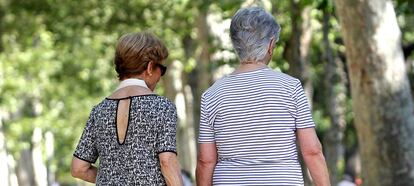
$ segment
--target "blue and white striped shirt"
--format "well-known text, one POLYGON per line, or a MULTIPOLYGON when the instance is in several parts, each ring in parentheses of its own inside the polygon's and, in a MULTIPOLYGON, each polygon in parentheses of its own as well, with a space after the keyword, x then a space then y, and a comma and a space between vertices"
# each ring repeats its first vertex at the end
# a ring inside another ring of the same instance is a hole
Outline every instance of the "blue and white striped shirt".
POLYGON ((315 126, 312 118, 308 102, 299 80, 283 73, 274 71, 268 68, 226 76, 219 80, 202 94, 200 124, 199 143, 216 143, 218 155, 218 162, 214 170, 213 185, 303 185, 303 179, 300 165, 298 159, 296 144, 296 129, 307 128, 315 126))

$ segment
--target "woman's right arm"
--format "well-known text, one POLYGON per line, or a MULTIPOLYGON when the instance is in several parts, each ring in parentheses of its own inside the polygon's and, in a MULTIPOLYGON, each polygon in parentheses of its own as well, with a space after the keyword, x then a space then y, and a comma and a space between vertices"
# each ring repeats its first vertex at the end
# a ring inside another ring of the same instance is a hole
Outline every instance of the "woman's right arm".
POLYGON ((297 129, 297 135, 300 147, 304 161, 309 170, 314 183, 317 186, 329 186, 330 184, 328 171, 324 156, 322 152, 322 147, 320 142, 317 136, 314 127, 311 128, 297 129))
POLYGON ((197 186, 211 186, 213 182, 213 176, 215 167, 217 163, 217 150, 215 140, 215 133, 210 121, 211 121, 211 117, 209 113, 211 113, 207 108, 208 103, 205 97, 205 92, 201 99, 200 114, 199 137, 198 143, 199 145, 197 158, 196 175, 196 180, 197 186))
POLYGON ((97 168, 90 163, 80 159, 76 157, 73 157, 71 167, 71 174, 73 177, 81 179, 88 182, 95 183, 96 181, 97 172, 97 168))
POLYGON ((172 152, 163 152, 159 154, 159 156, 161 167, 161 171, 168 186, 182 186, 183 184, 182 178, 181 175, 181 171, 179 163, 176 154, 172 152))
POLYGON ((163 122, 160 123, 160 127, 158 133, 157 146, 157 150, 160 163, 161 169, 162 174, 168 186, 182 186, 183 184, 180 165, 175 152, 177 151, 176 144, 176 134, 177 118, 178 120, 176 108, 172 102, 168 101, 166 106, 159 109, 161 113, 166 113, 160 115, 163 122))
POLYGON ((197 186, 211 186, 212 184, 214 170, 217 162, 217 151, 215 143, 200 143, 199 146, 199 150, 196 171, 196 178, 197 186))
POLYGON ((71 173, 73 177, 81 179, 88 182, 95 183, 98 170, 92 163, 95 163, 99 156, 98 151, 95 144, 96 139, 96 133, 94 125, 94 109, 92 109, 91 113, 80 139, 75 151, 74 154, 71 165, 71 173))

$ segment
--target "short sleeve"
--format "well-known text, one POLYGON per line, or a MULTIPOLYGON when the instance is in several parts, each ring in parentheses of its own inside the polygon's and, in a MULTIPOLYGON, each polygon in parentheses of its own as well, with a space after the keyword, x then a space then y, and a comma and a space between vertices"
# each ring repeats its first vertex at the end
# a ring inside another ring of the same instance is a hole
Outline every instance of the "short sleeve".
POLYGON ((98 151, 96 145, 96 136, 94 116, 94 110, 93 108, 88 119, 78 144, 75 151, 73 155, 78 158, 82 160, 86 161, 90 163, 95 163, 98 157, 98 151))
POLYGON ((296 110, 294 115, 295 119, 295 126, 297 129, 315 127, 315 126, 311 113, 310 107, 308 101, 308 100, 305 94, 302 86, 300 82, 300 80, 296 85, 293 92, 292 97, 294 101, 296 110))
POLYGON ((208 112, 206 106, 207 105, 206 100, 204 94, 201 99, 200 116, 199 133, 199 137, 198 142, 201 143, 215 143, 214 130, 212 126, 209 121, 210 121, 208 112))
POLYGON ((177 116, 177 112, 175 106, 170 102, 166 102, 168 104, 164 105, 165 109, 161 109, 164 113, 159 115, 161 116, 161 117, 159 121, 161 121, 158 129, 157 142, 156 141, 157 147, 157 151, 158 153, 167 152, 172 152, 176 153, 177 152, 176 147, 176 136, 177 116))

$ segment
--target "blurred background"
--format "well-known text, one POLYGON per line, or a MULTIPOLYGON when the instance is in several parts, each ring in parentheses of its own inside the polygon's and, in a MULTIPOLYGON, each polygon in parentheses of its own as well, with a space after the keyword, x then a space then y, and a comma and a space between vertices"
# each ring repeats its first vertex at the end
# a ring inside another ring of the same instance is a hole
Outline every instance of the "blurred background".
MULTIPOLYGON (((179 156, 183 170, 193 179, 196 161, 200 95, 217 79, 230 72, 239 64, 230 43, 229 32, 230 18, 239 8, 247 6, 261 6, 273 14, 283 28, 270 67, 301 79, 311 104, 318 135, 323 144, 333 186, 349 178, 365 185, 408 185, 414 181, 414 138, 408 132, 414 132, 412 97, 414 74, 412 67, 414 63, 414 2, 409 0, 372 0, 344 2, 329 0, 119 0, 0 0, 0 185, 20 186, 73 185, 88 185, 71 177, 70 168, 72 154, 84 127, 91 108, 114 90, 118 82, 112 63, 116 41, 122 34, 146 30, 155 34, 165 42, 170 53, 167 63, 168 71, 159 84, 156 91, 174 101, 179 114, 178 137, 179 156), (359 16, 352 16, 349 12, 360 12, 359 16)), ((312 185, 304 167, 306 185, 312 185)))

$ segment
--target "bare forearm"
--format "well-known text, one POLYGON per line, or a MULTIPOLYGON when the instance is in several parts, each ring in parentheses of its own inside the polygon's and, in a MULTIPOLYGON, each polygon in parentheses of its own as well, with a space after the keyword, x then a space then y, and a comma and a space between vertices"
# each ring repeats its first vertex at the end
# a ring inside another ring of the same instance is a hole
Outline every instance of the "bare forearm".
POLYGON ((196 174, 196 180, 197 186, 211 186, 212 184, 213 174, 216 163, 209 163, 199 162, 197 163, 196 174))
POLYGON ((329 174, 325 160, 325 159, 322 153, 318 153, 316 154, 308 155, 304 155, 304 160, 309 170, 314 183, 317 186, 330 186, 329 174))
POLYGON ((87 170, 83 172, 79 172, 74 175, 75 177, 91 183, 95 183, 96 181, 97 172, 97 168, 93 166, 90 166, 87 170))
POLYGON ((307 128, 303 129, 297 129, 297 135, 301 151, 306 165, 309 169, 312 178, 316 186, 330 186, 329 176, 328 171, 322 149, 322 146, 315 132, 314 128, 307 128))
POLYGON ((168 186, 182 186, 183 184, 182 180, 181 173, 178 162, 171 162, 170 164, 166 165, 165 164, 161 166, 161 171, 168 186))

